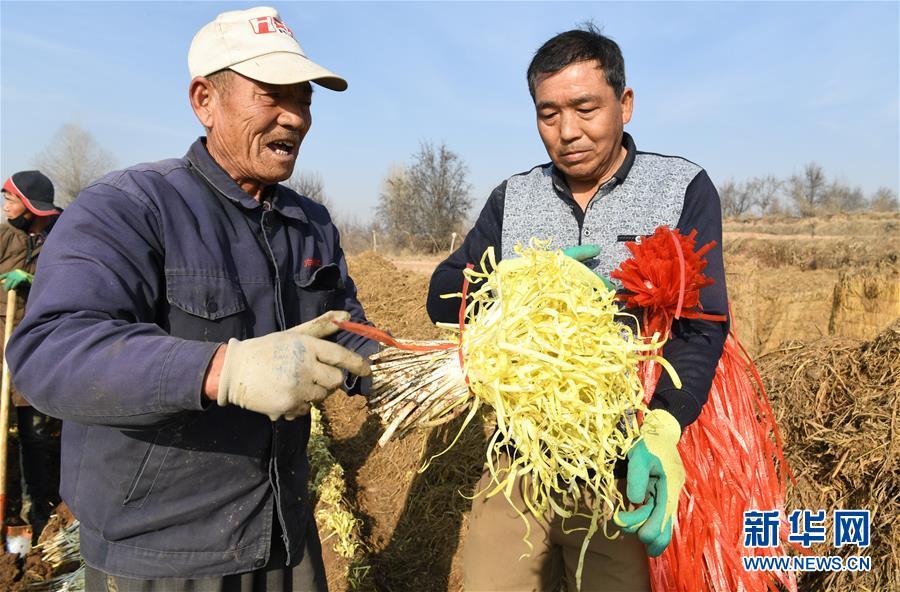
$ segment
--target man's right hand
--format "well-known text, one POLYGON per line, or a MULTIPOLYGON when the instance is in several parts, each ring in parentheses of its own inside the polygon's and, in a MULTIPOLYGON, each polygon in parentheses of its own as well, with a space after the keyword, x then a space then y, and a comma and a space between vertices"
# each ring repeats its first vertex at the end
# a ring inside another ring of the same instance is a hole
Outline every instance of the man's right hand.
POLYGON ((349 320, 349 313, 342 311, 330 311, 313 320, 291 329, 241 341, 232 339, 228 342, 218 385, 217 400, 219 405, 231 404, 266 415, 273 421, 283 415, 289 420, 308 413, 312 403, 325 399, 342 385, 344 380, 343 369, 359 376, 368 376, 371 371, 368 363, 364 358, 337 344, 322 339, 340 330, 334 323, 349 320))

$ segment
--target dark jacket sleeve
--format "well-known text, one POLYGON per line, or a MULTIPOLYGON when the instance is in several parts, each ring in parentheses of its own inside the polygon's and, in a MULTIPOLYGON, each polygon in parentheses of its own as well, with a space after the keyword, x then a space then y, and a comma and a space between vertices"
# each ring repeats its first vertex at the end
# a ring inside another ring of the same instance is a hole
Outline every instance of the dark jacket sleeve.
POLYGON ((49 415, 81 423, 128 427, 155 425, 169 420, 185 411, 202 409, 202 385, 207 365, 219 344, 185 340, 167 335, 156 323, 156 303, 165 296, 163 276, 163 248, 156 209, 146 195, 131 194, 109 184, 101 183, 86 188, 57 224, 44 247, 25 318, 13 334, 7 352, 16 386, 36 408, 49 415))
POLYGON ((505 181, 493 190, 473 227, 460 247, 436 268, 431 277, 427 301, 427 312, 433 322, 457 323, 461 303, 460 298, 441 298, 441 295, 461 292, 463 283, 463 271, 470 262, 478 267, 485 250, 490 246, 494 247, 497 262, 501 261, 501 244, 503 212, 506 185, 505 181))
MULTIPOLYGON (((682 382, 682 389, 677 389, 667 373, 663 372, 649 407, 664 409, 674 415, 684 429, 697 419, 707 399, 728 332, 728 322, 719 322, 697 319, 681 319, 673 322, 671 339, 663 346, 663 355, 673 366, 682 382)), ((728 304, 722 250, 722 228, 720 199, 712 182, 705 171, 701 171, 689 185, 686 191, 683 209, 677 227, 684 234, 697 229, 696 244, 698 248, 714 240, 717 245, 705 255, 708 263, 704 273, 714 280, 714 284, 701 289, 700 299, 704 313, 728 315, 728 304)))

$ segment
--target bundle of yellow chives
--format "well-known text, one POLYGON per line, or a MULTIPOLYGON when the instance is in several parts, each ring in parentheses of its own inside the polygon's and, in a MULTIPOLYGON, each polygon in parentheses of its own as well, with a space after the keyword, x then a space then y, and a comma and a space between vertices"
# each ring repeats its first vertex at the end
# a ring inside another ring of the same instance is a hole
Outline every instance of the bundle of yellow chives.
POLYGON ((672 372, 665 360, 652 354, 661 348, 661 342, 645 343, 626 323, 613 294, 586 266, 534 240, 529 248, 515 247, 519 257, 497 263, 491 248, 481 260, 481 271, 466 270, 466 279, 479 289, 468 294, 461 340, 463 372, 453 371, 459 366, 458 349, 409 352, 409 341, 385 350, 372 366, 377 404, 382 411, 403 410, 391 419, 383 440, 389 438, 399 426, 408 430, 421 417, 433 425, 446 409, 458 412, 465 405, 470 409, 462 430, 484 404, 495 411, 497 428, 485 455, 494 486, 481 494, 490 496, 502 492, 509 500, 518 479, 523 479, 526 508, 515 508, 523 517, 526 511, 545 521, 555 514, 564 518, 580 515, 590 519, 576 573, 579 581, 585 550, 601 522, 624 504, 612 471, 638 438, 637 412, 645 410, 638 362, 652 358, 672 372), (406 372, 398 375, 397 359, 406 372))

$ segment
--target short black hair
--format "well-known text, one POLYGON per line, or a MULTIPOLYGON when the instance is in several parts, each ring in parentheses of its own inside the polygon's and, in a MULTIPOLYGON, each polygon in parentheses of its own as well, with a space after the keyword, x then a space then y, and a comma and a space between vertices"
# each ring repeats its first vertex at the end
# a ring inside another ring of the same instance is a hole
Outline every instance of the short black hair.
POLYGON ((613 89, 617 98, 621 98, 626 84, 624 61, 620 48, 616 42, 602 34, 592 22, 586 22, 578 28, 561 33, 544 43, 536 52, 527 70, 527 77, 529 92, 534 100, 538 75, 558 72, 573 63, 596 60, 603 71, 607 82, 613 89))

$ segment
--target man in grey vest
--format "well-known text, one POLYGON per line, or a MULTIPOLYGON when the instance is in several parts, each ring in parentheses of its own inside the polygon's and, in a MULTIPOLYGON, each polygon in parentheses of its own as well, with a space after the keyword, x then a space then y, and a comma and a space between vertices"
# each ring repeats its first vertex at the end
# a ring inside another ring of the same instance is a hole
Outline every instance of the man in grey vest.
MULTIPOLYGON (((534 101, 538 132, 552 161, 508 178, 492 192, 476 223, 461 247, 437 267, 431 279, 427 309, 433 321, 456 322, 460 300, 439 298, 443 294, 460 293, 465 265, 478 262, 489 245, 504 258, 513 256, 516 243, 527 245, 530 238, 550 239, 554 248, 584 247, 593 257, 583 262, 603 278, 630 255, 624 244, 665 224, 686 233, 696 229, 698 246, 715 239, 718 246, 708 252, 706 274, 716 282, 700 291, 703 312, 727 315, 727 298, 721 247, 721 214, 718 194, 705 170, 684 158, 639 151, 624 127, 631 119, 635 93, 625 86, 624 60, 617 44, 590 26, 556 35, 537 51, 527 71, 528 86, 534 101)), ((630 502, 644 505, 632 512, 624 512, 617 521, 625 534, 612 541, 599 534, 591 539, 582 574, 582 590, 623 591, 650 590, 647 555, 659 556, 671 540, 672 516, 685 475, 675 446, 684 428, 696 420, 705 404, 728 329, 727 322, 683 319, 675 322, 663 352, 684 383, 678 389, 664 372, 652 398, 643 429, 645 437, 628 452, 628 464, 617 472, 630 502)), ((464 552, 466 590, 556 590, 564 577, 569 590, 575 590, 575 571, 585 531, 565 532, 582 524, 554 520, 548 525, 533 521, 529 538, 534 550, 524 559, 523 522, 502 496, 474 500, 464 552)), ((484 475, 476 491, 485 488, 490 474, 484 475)))

